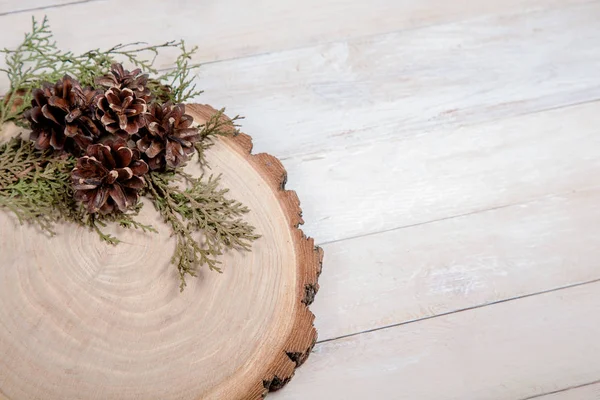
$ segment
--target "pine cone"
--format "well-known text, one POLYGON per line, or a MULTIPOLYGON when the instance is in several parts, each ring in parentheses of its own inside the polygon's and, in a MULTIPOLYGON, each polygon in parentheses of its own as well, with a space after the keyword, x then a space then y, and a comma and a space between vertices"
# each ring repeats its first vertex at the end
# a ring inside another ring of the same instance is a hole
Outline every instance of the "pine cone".
POLYGON ((125 70, 122 65, 118 63, 111 64, 111 70, 108 74, 95 79, 95 84, 110 88, 115 87, 119 89, 131 89, 137 97, 148 102, 151 100, 151 92, 148 87, 148 74, 141 74, 141 69, 136 69, 132 71, 125 70))
POLYGON ((30 121, 32 130, 30 137, 34 142, 37 149, 44 150, 51 147, 57 150, 66 149, 76 153, 80 150, 85 150, 95 137, 99 136, 100 130, 93 119, 95 98, 102 92, 95 91, 90 88, 82 88, 77 80, 67 75, 53 85, 45 82, 42 88, 33 90, 32 108, 25 113, 25 117, 30 121), (77 145, 78 149, 73 146, 73 142, 77 145))
POLYGON ((139 191, 146 185, 143 177, 148 171, 148 165, 143 161, 139 159, 139 150, 128 148, 124 139, 108 140, 105 144, 95 144, 88 147, 85 155, 77 160, 77 164, 71 175, 76 200, 85 203, 89 213, 100 212, 104 214, 112 212, 116 208, 123 212, 137 204, 139 197, 139 191))
POLYGON ((104 95, 98 99, 97 105, 96 116, 102 123, 108 132, 116 134, 124 138, 136 133, 145 123, 143 116, 147 108, 145 100, 136 97, 133 91, 127 88, 123 89, 114 87, 107 90, 104 95))
POLYGON ((142 137, 136 143, 139 150, 144 153, 145 158, 152 170, 159 170, 165 167, 176 168, 183 165, 195 151, 194 145, 200 138, 198 130, 192 127, 193 117, 185 113, 185 107, 182 103, 172 106, 169 102, 162 105, 154 103, 149 106, 148 112, 144 117, 146 121, 146 127, 138 134, 142 137))
POLYGON ((162 83, 159 79, 148 79, 148 86, 154 89, 155 95, 154 100, 161 103, 165 103, 169 101, 172 97, 173 89, 170 85, 162 83))

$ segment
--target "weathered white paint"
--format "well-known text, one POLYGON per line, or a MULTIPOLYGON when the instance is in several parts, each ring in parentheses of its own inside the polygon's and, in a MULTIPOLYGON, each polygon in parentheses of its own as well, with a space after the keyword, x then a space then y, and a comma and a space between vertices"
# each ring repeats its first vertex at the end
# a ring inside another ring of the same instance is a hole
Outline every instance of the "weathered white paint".
MULTIPOLYGON (((289 187, 299 191, 308 233, 327 245, 321 292, 312 308, 323 340, 422 318, 432 319, 321 344, 290 386, 273 398, 368 399, 378 389, 389 399, 521 399, 598 380, 598 283, 441 317, 435 315, 597 279, 600 151, 600 100, 599 2, 586 0, 425 1, 287 1, 153 2, 134 0, 127 3, 145 23, 132 30, 127 14, 106 12, 122 3, 110 0, 40 10, 35 16, 49 15, 60 45, 76 51, 139 40, 155 42, 182 37, 201 47, 196 62, 220 61, 203 66, 198 83, 208 92, 200 99, 245 115, 244 130, 254 136, 256 151, 268 151, 282 158, 289 172, 289 187)), ((29 25, 29 12, 1 16, 0 47, 16 45, 29 25)), ((548 400, 600 399, 594 385, 542 397, 548 400)), ((22 9, 32 2, 1 1, 0 11, 22 9)), ((173 55, 168 53, 157 64, 168 68, 173 55)))
POLYGON ((544 198, 527 203, 334 243, 325 245, 326 262, 320 282, 322 288, 312 307, 317 316, 316 323, 321 341, 380 327, 424 318, 577 283, 600 279, 600 270, 597 266, 600 259, 600 209, 597 205, 600 197, 600 184, 594 189, 544 198))
MULTIPOLYGON (((294 399, 352 399, 438 400, 443 399, 516 400, 594 381, 600 376, 600 343, 597 339, 600 334, 600 283, 594 283, 477 309, 319 344, 306 367, 302 367, 286 389, 271 396, 273 400, 294 399)), ((598 391, 595 387, 591 397, 568 396, 565 392, 555 399, 596 400, 598 391)))
MULTIPOLYGON (((0 15, 11 13, 23 13, 29 16, 32 10, 43 10, 51 12, 53 7, 60 6, 70 5, 74 3, 89 1, 91 0, 22 0, 18 1, 12 0, 0 0, 0 15)), ((12 34, 12 32, 2 30, 5 33, 12 34)), ((15 25, 14 28, 18 28, 15 25)))
POLYGON ((397 32, 207 65, 200 69, 198 84, 206 90, 199 100, 227 107, 234 113, 246 116, 243 127, 254 135, 257 150, 269 152, 285 158, 300 154, 310 158, 323 158, 330 150, 347 151, 350 158, 356 148, 375 141, 410 140, 436 132, 597 99, 600 95, 600 53, 590 49, 591 43, 600 43, 600 31, 597 27, 600 2, 503 16, 493 15, 405 32, 397 32))
POLYGON ((538 397, 537 396, 536 400, 595 400, 600 399, 600 383, 588 385, 581 387, 563 391, 556 393, 538 397))
MULTIPOLYGON (((41 19, 45 14, 50 18, 57 38, 64 47, 77 51, 86 51, 93 47, 110 47, 117 43, 141 41, 153 43, 182 38, 201 48, 193 61, 198 62, 214 61, 298 48, 310 45, 421 27, 479 17, 491 14, 509 14, 516 11, 525 12, 584 3, 590 0, 523 0, 485 1, 461 0, 450 2, 443 0, 424 0, 416 2, 411 0, 375 0, 368 2, 340 0, 316 0, 292 1, 262 0, 256 1, 238 0, 205 1, 183 0, 164 1, 128 0, 125 9, 121 0, 105 0, 59 8, 39 10, 32 14, 41 19), (135 13, 135 29, 131 29, 132 17, 130 10, 135 13)), ((22 13, 0 18, 2 29, 1 46, 16 44, 30 23, 31 13, 22 13)), ((14 0, 3 0, 2 9, 9 11, 27 8, 36 3, 44 6, 53 3, 61 3, 67 0, 18 1, 14 0)), ((172 66, 171 56, 166 55, 158 60, 159 67, 172 66)))
POLYGON ((437 130, 410 137, 392 138, 386 141, 369 143, 360 147, 344 148, 323 152, 320 156, 296 156, 284 161, 289 174, 289 187, 297 190, 302 200, 307 232, 321 242, 343 239, 513 204, 517 204, 551 194, 560 194, 596 186, 600 183, 590 177, 600 175, 600 135, 597 128, 600 124, 600 102, 587 104, 486 123, 453 130, 437 130))

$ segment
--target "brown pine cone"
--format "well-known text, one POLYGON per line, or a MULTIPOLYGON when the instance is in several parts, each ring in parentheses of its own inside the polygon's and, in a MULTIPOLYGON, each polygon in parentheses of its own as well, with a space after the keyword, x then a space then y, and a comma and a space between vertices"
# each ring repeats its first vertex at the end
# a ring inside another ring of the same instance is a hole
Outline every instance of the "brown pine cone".
POLYGON ((170 85, 162 83, 159 79, 148 79, 148 86, 154 90, 155 94, 155 101, 162 103, 166 103, 171 99, 173 91, 172 87, 170 85))
POLYGON ((111 64, 111 69, 108 74, 95 79, 95 84, 110 88, 115 87, 119 89, 131 89, 135 94, 137 98, 143 99, 148 102, 151 100, 151 92, 148 86, 148 74, 141 74, 141 69, 136 69, 132 71, 125 70, 122 65, 118 63, 111 64))
POLYGON ((44 83, 42 88, 33 90, 32 108, 25 113, 25 117, 30 121, 32 130, 30 137, 34 142, 37 149, 44 150, 51 147, 57 150, 68 150, 77 153, 81 150, 85 150, 100 133, 100 129, 93 120, 94 115, 95 99, 101 92, 95 91, 90 88, 82 88, 77 80, 66 75, 53 85, 49 83, 44 83))
POLYGON ((148 166, 144 161, 139 159, 140 154, 138 150, 128 148, 125 140, 121 139, 108 140, 105 144, 95 144, 88 147, 86 155, 78 159, 71 176, 76 200, 83 202, 86 206, 89 213, 100 212, 104 214, 112 212, 116 208, 123 213, 129 208, 136 205, 139 199, 139 192, 145 185, 144 175, 148 172, 148 166))
POLYGON ((199 140, 200 136, 198 130, 192 127, 193 117, 185 113, 185 107, 182 103, 172 106, 169 102, 162 105, 154 103, 149 106, 148 112, 144 117, 146 121, 146 127, 138 133, 142 137, 136 143, 138 148, 143 154, 152 170, 159 170, 165 167, 176 168, 185 164, 195 150, 194 144, 199 140))
POLYGON ((107 131, 127 139, 131 135, 137 133, 139 129, 145 125, 145 121, 143 116, 147 108, 145 100, 136 97, 133 91, 127 88, 121 89, 114 87, 107 90, 103 96, 98 98, 96 114, 97 119, 101 121, 107 131))

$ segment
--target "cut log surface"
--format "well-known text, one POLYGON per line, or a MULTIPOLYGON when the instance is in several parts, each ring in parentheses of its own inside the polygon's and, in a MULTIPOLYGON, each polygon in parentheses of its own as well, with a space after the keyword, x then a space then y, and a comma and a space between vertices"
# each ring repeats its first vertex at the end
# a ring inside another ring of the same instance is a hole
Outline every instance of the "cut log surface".
MULTIPOLYGON (((228 252, 222 258, 223 274, 200 269, 197 278, 189 278, 187 288, 180 294, 177 270, 170 262, 175 240, 150 203, 145 204, 139 219, 156 226, 158 234, 108 227, 108 231, 124 241, 115 247, 102 243, 94 232, 67 224, 56 225, 56 236, 49 238, 32 227, 19 225, 15 218, 3 209, 0 213, 0 400, 53 399, 258 399, 288 382, 297 367, 304 362, 316 340, 312 314, 308 308, 318 288, 317 280, 321 269, 322 251, 297 228, 302 222, 298 198, 294 192, 285 190, 286 173, 278 159, 265 154, 251 155, 252 144, 249 135, 220 138, 207 154, 213 174, 222 174, 222 186, 230 189, 229 197, 242 201, 251 211, 247 218, 262 237, 254 243, 251 252, 228 252)), ((187 110, 199 124, 215 111, 210 106, 190 105, 187 110)), ((202 170, 192 161, 185 169, 198 177, 202 170)))

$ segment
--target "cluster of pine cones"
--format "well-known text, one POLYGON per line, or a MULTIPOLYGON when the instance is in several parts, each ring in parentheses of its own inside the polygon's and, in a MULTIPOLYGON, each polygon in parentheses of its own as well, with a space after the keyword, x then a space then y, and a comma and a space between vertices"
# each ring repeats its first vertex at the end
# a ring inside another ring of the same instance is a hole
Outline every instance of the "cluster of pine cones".
POLYGON ((78 81, 67 75, 54 84, 46 83, 42 88, 33 90, 32 108, 24 114, 31 124, 31 139, 39 150, 53 149, 78 157, 76 168, 72 172, 72 180, 76 199, 84 203, 89 213, 109 213, 115 210, 124 211, 138 203, 140 190, 145 186, 144 176, 149 170, 158 171, 182 166, 195 151, 195 144, 200 138, 198 130, 192 127, 193 118, 185 113, 185 105, 164 103, 152 96, 148 84, 148 74, 142 74, 140 69, 126 71, 121 64, 113 64, 109 74, 95 79, 96 88, 82 87, 78 81))

